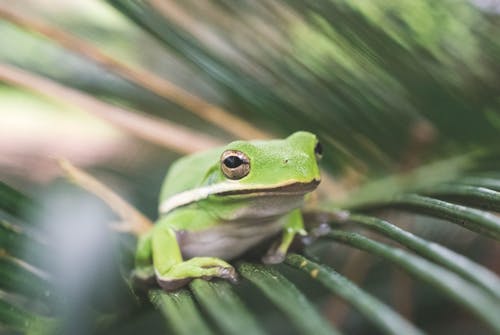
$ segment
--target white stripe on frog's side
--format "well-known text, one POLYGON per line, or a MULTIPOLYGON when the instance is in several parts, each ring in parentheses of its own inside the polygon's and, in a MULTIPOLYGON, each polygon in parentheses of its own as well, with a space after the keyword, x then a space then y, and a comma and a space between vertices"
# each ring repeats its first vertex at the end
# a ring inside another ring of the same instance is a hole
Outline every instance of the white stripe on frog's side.
POLYGON ((211 195, 228 193, 237 194, 245 194, 258 195, 273 194, 277 195, 282 194, 288 195, 299 194, 304 194, 315 189, 320 180, 314 180, 308 183, 292 182, 289 181, 281 184, 273 185, 273 187, 262 185, 255 185, 245 188, 239 183, 229 181, 202 187, 178 193, 160 203, 159 210, 159 214, 165 214, 177 208, 206 198, 211 195))
POLYGON ((241 185, 239 184, 229 182, 225 182, 212 185, 181 192, 167 199, 160 203, 159 210, 160 214, 166 214, 174 209, 184 205, 204 199, 213 194, 232 191, 235 191, 241 188, 241 185))

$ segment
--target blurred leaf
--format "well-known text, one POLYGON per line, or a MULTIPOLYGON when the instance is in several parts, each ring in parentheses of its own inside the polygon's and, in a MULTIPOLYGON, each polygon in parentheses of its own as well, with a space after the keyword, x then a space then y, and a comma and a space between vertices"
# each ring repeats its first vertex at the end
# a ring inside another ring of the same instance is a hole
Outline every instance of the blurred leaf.
POLYGON ((26 334, 35 335, 53 334, 57 329, 57 324, 55 320, 34 315, 3 300, 3 294, 0 290, 0 330, 5 329, 15 331, 26 334))
POLYGON ((0 182, 0 201, 1 209, 12 215, 18 215, 23 213, 24 207, 30 204, 30 202, 27 197, 1 181, 0 182))
POLYGON ((7 292, 21 294, 29 297, 41 299, 47 301, 47 299, 54 300, 54 289, 50 283, 50 276, 46 273, 23 261, 15 258, 9 255, 4 252, 4 254, 0 254, 0 287, 7 292))
MULTIPOLYGON (((417 334, 422 332, 403 317, 413 317, 418 326, 433 332, 465 333, 485 323, 500 333, 498 291, 499 280, 495 273, 500 222, 495 212, 499 210, 499 157, 496 143, 500 143, 499 100, 500 29, 498 12, 480 9, 478 1, 446 1, 420 0, 403 2, 338 0, 310 2, 230 2, 107 0, 119 12, 156 38, 156 47, 166 50, 155 57, 175 57, 193 76, 185 79, 171 70, 164 82, 182 81, 188 95, 195 95, 197 82, 205 82, 217 96, 218 104, 197 100, 203 107, 229 110, 258 129, 284 135, 301 128, 318 134, 325 148, 324 167, 338 175, 335 192, 322 205, 324 209, 338 208, 378 215, 375 209, 409 210, 415 214, 457 223, 477 233, 473 235, 449 225, 441 242, 457 242, 463 254, 479 263, 373 216, 350 214, 344 219, 333 220, 340 228, 369 227, 409 249, 390 247, 372 238, 336 229, 329 235, 332 239, 386 258, 433 288, 415 298, 415 311, 394 311, 366 291, 384 292, 394 288, 399 299, 413 298, 412 287, 386 281, 393 268, 387 261, 356 277, 362 289, 329 267, 292 254, 286 263, 307 273, 306 278, 276 272, 267 266, 244 264, 239 270, 292 321, 287 329, 309 333, 329 330, 315 310, 320 289, 310 296, 290 283, 303 279, 308 290, 318 282, 353 306, 382 333, 417 334), (480 324, 450 310, 442 296, 450 297, 480 317, 480 324), (467 238, 454 240, 453 236, 463 234, 467 238)), ((84 101, 94 101, 97 95, 156 115, 166 110, 172 122, 213 130, 196 117, 188 116, 179 100, 174 104, 151 94, 151 75, 131 79, 149 90, 119 80, 111 67, 102 66, 102 59, 94 58, 95 64, 65 50, 46 53, 48 44, 30 35, 30 43, 17 41, 22 34, 6 31, 7 40, 0 58, 30 71, 17 71, 9 65, 2 65, 4 80, 12 84, 28 78, 23 85, 42 91, 34 82, 55 84, 30 72, 44 73, 65 84, 48 94, 59 100, 70 97, 83 97, 73 87, 87 91, 84 101)), ((36 269, 46 270, 34 260, 31 248, 25 254, 19 244, 28 244, 50 259, 50 251, 41 238, 19 222, 28 201, 11 189, 0 184, 1 217, 0 238, 2 252, 0 288, 10 291, 0 297, 0 319, 13 329, 23 331, 45 317, 38 314, 45 308, 33 303, 50 283, 36 269)), ((175 333, 262 333, 268 326, 262 317, 268 301, 259 301, 259 314, 241 292, 227 283, 197 280, 187 289, 172 294, 152 289, 150 299, 175 333)), ((169 128, 159 127, 160 117, 148 125, 127 113, 128 118, 127 129, 153 143, 168 144, 172 149, 188 153, 196 149, 185 144, 196 138, 200 149, 209 145, 211 137, 203 136, 203 130, 175 136, 169 128), (151 127, 161 130, 152 135, 151 127)), ((140 313, 149 313, 147 307, 131 311, 131 317, 117 318, 90 303, 81 309, 91 309, 98 316, 82 322, 97 322, 98 332, 132 325, 140 313)), ((140 170, 133 179, 121 171, 128 162, 109 170, 111 177, 119 177, 126 192, 134 188, 146 195, 157 182, 140 182, 151 170, 140 170)), ((130 40, 134 56, 143 60, 152 73, 165 74, 165 63, 150 62, 148 51, 125 31, 112 30, 111 39, 130 40)), ((351 252, 335 245, 335 251, 320 257, 321 263, 342 264, 341 272, 354 266, 343 261, 351 252)), ((360 333, 374 332, 354 315, 335 326, 347 332, 355 325, 360 333)), ((221 127, 236 135, 241 125, 228 121, 221 127)), ((442 229, 432 221, 431 236, 442 229)), ((140 161, 145 166, 159 166, 158 162, 140 161)), ((121 255, 131 263, 131 253, 121 255)), ((425 223, 410 228, 425 229, 425 223)), ((69 99, 71 106, 82 100, 69 99)), ((103 293, 110 288, 92 289, 103 293)), ((149 324, 142 329, 156 329, 149 324)))
POLYGON ((38 259, 32 249, 27 248, 28 245, 35 248, 38 254, 47 249, 38 240, 32 239, 24 230, 28 228, 9 223, 7 219, 21 215, 21 208, 34 205, 32 201, 26 196, 0 181, 0 192, 1 196, 0 209, 2 216, 0 227, 0 276, 0 331, 4 328, 29 334, 52 334, 58 327, 58 321, 51 317, 53 312, 53 304, 56 299, 56 294, 49 274, 29 263, 38 259), (6 212, 14 216, 5 215, 6 212))

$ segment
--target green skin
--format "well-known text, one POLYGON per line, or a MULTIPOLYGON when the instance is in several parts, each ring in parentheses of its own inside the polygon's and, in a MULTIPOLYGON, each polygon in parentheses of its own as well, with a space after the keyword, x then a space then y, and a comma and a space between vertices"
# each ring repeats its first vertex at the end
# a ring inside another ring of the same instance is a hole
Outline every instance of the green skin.
POLYGON ((274 244, 263 258, 264 263, 279 263, 283 260, 295 234, 306 235, 299 207, 303 204, 305 194, 315 189, 321 179, 318 164, 320 154, 317 137, 311 133, 299 131, 282 140, 254 141, 235 141, 224 147, 183 157, 173 164, 165 179, 160 198, 160 217, 153 229, 141 236, 138 241, 135 276, 144 279, 154 277, 164 290, 175 290, 195 278, 210 278, 215 277, 236 280, 236 271, 225 261, 233 259, 265 239, 281 232, 281 238, 274 244), (228 179, 222 168, 221 155, 227 150, 235 150, 245 154, 249 162, 249 173, 239 179, 228 179))

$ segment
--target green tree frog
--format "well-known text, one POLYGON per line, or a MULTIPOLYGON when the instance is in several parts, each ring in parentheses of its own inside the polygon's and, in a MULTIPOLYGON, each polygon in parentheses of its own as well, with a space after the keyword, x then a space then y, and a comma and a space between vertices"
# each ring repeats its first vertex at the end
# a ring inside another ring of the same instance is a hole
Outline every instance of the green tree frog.
POLYGON ((226 262, 239 256, 257 244, 281 232, 281 236, 263 258, 263 263, 279 263, 283 260, 295 234, 306 235, 299 207, 303 205, 305 194, 315 189, 320 181, 320 171, 317 164, 323 152, 316 136, 310 132, 299 131, 284 139, 255 141, 236 141, 222 147, 184 157, 173 163, 167 174, 161 191, 159 209, 160 216, 153 228, 138 239, 135 276, 144 279, 152 275, 164 290, 175 290, 195 278, 208 278, 217 277, 235 281, 237 275, 233 267, 226 262))

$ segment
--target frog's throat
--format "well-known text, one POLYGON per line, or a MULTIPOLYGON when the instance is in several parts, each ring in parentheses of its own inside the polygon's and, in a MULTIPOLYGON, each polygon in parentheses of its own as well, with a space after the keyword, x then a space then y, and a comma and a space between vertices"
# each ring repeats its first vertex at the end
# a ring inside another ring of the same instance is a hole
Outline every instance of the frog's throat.
POLYGON ((159 208, 159 214, 166 214, 174 209, 206 198, 211 195, 217 195, 221 196, 228 195, 245 195, 250 197, 254 196, 271 195, 294 195, 305 194, 314 190, 321 181, 317 179, 314 179, 309 182, 290 182, 271 187, 267 186, 261 186, 257 185, 252 187, 241 189, 241 184, 234 183, 229 181, 181 192, 161 202, 159 208))

